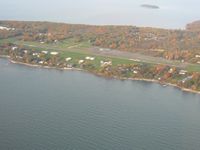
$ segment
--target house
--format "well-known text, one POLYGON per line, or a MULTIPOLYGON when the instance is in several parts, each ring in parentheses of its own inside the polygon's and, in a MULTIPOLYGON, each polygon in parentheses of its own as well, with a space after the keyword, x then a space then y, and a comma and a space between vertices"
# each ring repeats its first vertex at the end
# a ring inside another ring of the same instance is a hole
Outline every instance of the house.
POLYGON ((44 64, 44 61, 39 61, 39 64, 44 64))
POLYGON ((13 51, 19 48, 17 47, 12 47, 12 49, 13 51))
POLYGON ((15 28, 10 28, 2 26, 0 26, 0 30, 5 30, 10 31, 11 30, 15 30, 15 28))
POLYGON ((31 54, 34 56, 38 56, 40 54, 36 53, 31 54))
POLYGON ((185 70, 180 70, 179 73, 179 75, 184 75, 188 72, 185 70))
POLYGON ((139 59, 129 59, 129 60, 137 62, 141 62, 141 60, 139 59))
POLYGON ((58 55, 60 53, 56 52, 52 52, 49 54, 54 55, 58 55))
POLYGON ((48 51, 42 51, 43 54, 48 54, 48 51))
POLYGON ((87 56, 87 57, 84 58, 87 60, 89 60, 91 58, 87 56))
POLYGON ((195 55, 196 58, 200 58, 200 55, 195 55))
POLYGON ((26 54, 29 52, 26 50, 22 51, 26 54))
POLYGON ((173 68, 169 68, 171 69, 167 72, 169 73, 173 73, 174 69, 173 68))
POLYGON ((104 48, 100 48, 99 51, 110 51, 112 49, 104 48))
POLYGON ((92 61, 96 59, 94 57, 90 57, 88 56, 84 58, 87 60, 91 60, 92 61))
POLYGON ((182 83, 184 83, 189 80, 193 78, 193 76, 191 76, 184 78, 182 81, 182 83))
POLYGON ((140 67, 136 66, 137 67, 133 67, 134 70, 140 70, 140 67))
POLYGON ((92 61, 96 59, 94 57, 90 57, 91 62, 92 61))
POLYGON ((73 58, 69 57, 65 59, 67 62, 73 60, 71 59, 73 58))
POLYGON ((40 54, 38 53, 34 53, 31 55, 36 56, 39 58, 40 56, 40 54))
POLYGON ((113 64, 112 63, 111 61, 100 61, 101 67, 109 66, 113 64))
POLYGON ((79 64, 85 63, 84 62, 84 60, 79 60, 79 64))
POLYGON ((138 74, 138 71, 134 70, 133 72, 134 74, 138 74))
POLYGON ((9 28, 1 26, 0 25, 0 30, 5 30, 9 31, 9 28))

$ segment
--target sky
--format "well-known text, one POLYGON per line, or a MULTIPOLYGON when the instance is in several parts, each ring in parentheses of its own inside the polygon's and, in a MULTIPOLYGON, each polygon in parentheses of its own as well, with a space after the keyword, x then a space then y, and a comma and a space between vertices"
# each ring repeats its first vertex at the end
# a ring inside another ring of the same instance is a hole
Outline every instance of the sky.
POLYGON ((200 12, 199 14, 200 0, 5 0, 0 0, 0 20, 18 20, 41 21, 51 21, 71 23, 85 24, 110 25, 125 25, 148 26, 168 28, 184 28, 186 24, 196 20, 200 20, 200 12), (141 7, 142 4, 149 4, 156 5, 160 7, 160 9, 149 9, 141 7))

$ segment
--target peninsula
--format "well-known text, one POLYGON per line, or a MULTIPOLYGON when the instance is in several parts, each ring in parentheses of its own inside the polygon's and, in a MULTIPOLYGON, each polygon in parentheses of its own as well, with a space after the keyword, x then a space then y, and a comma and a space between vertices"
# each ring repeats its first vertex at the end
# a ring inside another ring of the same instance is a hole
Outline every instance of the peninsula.
POLYGON ((193 92, 200 93, 200 46, 199 39, 200 31, 188 29, 184 30, 170 30, 146 27, 124 26, 102 26, 80 25, 59 23, 43 22, 2 21, 0 21, 0 55, 3 57, 8 57, 12 62, 41 67, 63 69, 75 69, 84 70, 100 76, 112 78, 139 80, 143 80, 157 82, 165 85, 167 84, 179 87, 184 90, 193 92))

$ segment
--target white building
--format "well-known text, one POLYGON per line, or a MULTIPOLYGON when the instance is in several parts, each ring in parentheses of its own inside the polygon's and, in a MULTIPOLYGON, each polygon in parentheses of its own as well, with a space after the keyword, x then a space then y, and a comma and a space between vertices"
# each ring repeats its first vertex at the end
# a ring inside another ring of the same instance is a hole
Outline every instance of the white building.
POLYGON ((190 76, 185 78, 182 80, 182 83, 186 83, 185 82, 192 79, 193 77, 194 76, 190 76))
POLYGON ((194 57, 199 58, 200 58, 200 55, 197 55, 194 57))
POLYGON ((17 47, 12 47, 12 49, 13 51, 19 48, 17 47))
POLYGON ((69 57, 65 59, 67 62, 73 60, 71 59, 73 58, 69 57))
POLYGON ((179 75, 184 75, 188 72, 186 70, 180 70, 179 75))
POLYGON ((22 51, 26 54, 29 52, 26 50, 22 51))
POLYGON ((56 52, 52 52, 49 54, 54 55, 58 55, 60 53, 56 52))
POLYGON ((129 59, 129 60, 137 62, 141 62, 141 60, 139 59, 129 59))
POLYGON ((10 31, 11 30, 15 30, 15 28, 10 28, 2 26, 0 26, 0 30, 5 30, 10 31))
POLYGON ((138 74, 138 71, 133 71, 134 74, 138 74))
POLYGON ((92 61, 96 59, 94 57, 90 57, 88 56, 84 58, 87 60, 91 60, 92 61))
POLYGON ((43 54, 48 54, 48 51, 42 51, 43 54))
POLYGON ((31 54, 34 56, 38 56, 40 54, 36 53, 31 54))
POLYGON ((171 69, 167 72, 169 73, 173 73, 174 69, 173 68, 169 68, 171 69))
POLYGON ((84 60, 79 60, 79 64, 85 63, 84 62, 84 60))
POLYGON ((44 64, 44 61, 39 61, 39 64, 44 64))
POLYGON ((94 57, 90 57, 91 62, 92 61, 96 59, 94 57))
POLYGON ((112 65, 112 62, 110 61, 100 61, 101 67, 103 67, 107 66, 112 65))

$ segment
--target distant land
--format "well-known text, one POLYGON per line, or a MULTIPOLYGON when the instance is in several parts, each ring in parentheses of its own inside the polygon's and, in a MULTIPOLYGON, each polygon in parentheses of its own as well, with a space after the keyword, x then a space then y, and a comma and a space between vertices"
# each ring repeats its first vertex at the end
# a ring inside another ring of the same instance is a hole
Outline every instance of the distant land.
POLYGON ((151 9, 160 9, 160 7, 156 5, 146 4, 142 4, 141 7, 151 9))
POLYGON ((103 26, 91 25, 71 24, 47 22, 8 21, 0 21, 0 57, 6 57, 12 62, 37 67, 53 68, 65 70, 71 69, 82 70, 101 76, 111 78, 138 80, 142 80, 161 83, 165 85, 172 85, 180 88, 186 91, 200 93, 200 30, 193 30, 191 27, 186 30, 177 30, 148 27, 124 26, 103 26))
POLYGON ((200 20, 196 21, 195 21, 191 23, 187 24, 186 29, 192 31, 200 31, 200 20))

